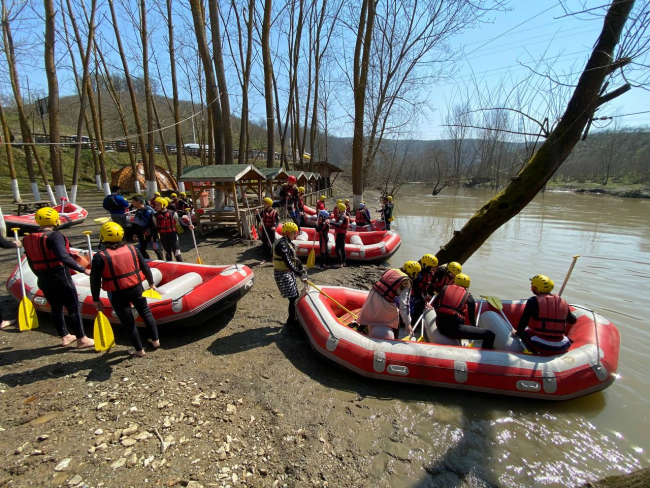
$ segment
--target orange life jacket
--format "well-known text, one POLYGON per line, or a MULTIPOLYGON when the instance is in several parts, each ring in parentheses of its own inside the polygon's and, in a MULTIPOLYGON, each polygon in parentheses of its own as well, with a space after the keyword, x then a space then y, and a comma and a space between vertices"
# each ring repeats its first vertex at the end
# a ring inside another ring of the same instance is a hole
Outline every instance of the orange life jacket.
MULTIPOLYGON (((25 236, 22 241, 28 261, 33 271, 35 272, 58 268, 64 266, 55 253, 46 246, 47 239, 50 233, 40 232, 36 232, 25 236)), ((66 247, 66 251, 70 253, 70 247, 68 239, 64 236, 66 247)))
POLYGON ((157 229, 160 234, 165 234, 176 233, 176 227, 174 219, 174 213, 168 210, 164 210, 157 213, 156 216, 157 229))
POLYGON ((380 279, 372 288, 379 293, 384 299, 390 303, 393 303, 398 294, 399 287, 404 281, 408 281, 410 285, 410 278, 404 273, 398 269, 389 269, 383 273, 380 279))
POLYGON ((348 215, 344 215, 344 222, 341 224, 335 226, 335 233, 338 234, 346 234, 349 226, 350 221, 350 217, 348 215))
POLYGON ((456 317, 464 322, 465 313, 467 310, 467 301, 470 295, 466 288, 453 284, 444 287, 441 292, 437 300, 437 306, 436 313, 439 315, 446 315, 456 317))
POLYGON ((365 212, 364 212, 360 210, 356 212, 355 220, 357 226, 361 226, 366 225, 366 217, 365 212))
POLYGON ((263 225, 266 227, 271 228, 275 228, 275 227, 277 220, 277 214, 276 210, 271 208, 270 211, 264 210, 263 213, 263 225))
POLYGON ((116 249, 106 248, 98 253, 104 259, 104 267, 102 273, 102 289, 109 292, 128 289, 143 283, 144 275, 139 268, 139 264, 135 250, 131 245, 127 244, 116 249))
POLYGON ((325 206, 324 202, 319 200, 316 205, 316 211, 325 210, 325 206))
POLYGON ((565 335, 566 329, 566 321, 569 311, 568 303, 558 295, 548 294, 538 294, 536 297, 538 305, 538 316, 533 318, 529 321, 528 326, 535 334, 552 338, 561 338, 565 335))
POLYGON ((418 297, 423 297, 432 281, 433 277, 431 272, 424 273, 420 272, 417 277, 413 282, 413 294, 418 297))

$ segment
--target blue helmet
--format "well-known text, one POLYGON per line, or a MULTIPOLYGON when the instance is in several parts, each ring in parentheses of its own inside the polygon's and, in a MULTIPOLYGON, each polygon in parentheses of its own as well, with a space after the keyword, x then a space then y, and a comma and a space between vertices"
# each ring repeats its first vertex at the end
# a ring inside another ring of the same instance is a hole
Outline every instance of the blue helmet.
POLYGON ((362 201, 359 205, 359 207, 360 209, 365 208, 365 205, 362 201))
POLYGON ((325 210, 321 210, 319 213, 319 216, 324 219, 326 219, 330 217, 330 216, 329 212, 325 210))

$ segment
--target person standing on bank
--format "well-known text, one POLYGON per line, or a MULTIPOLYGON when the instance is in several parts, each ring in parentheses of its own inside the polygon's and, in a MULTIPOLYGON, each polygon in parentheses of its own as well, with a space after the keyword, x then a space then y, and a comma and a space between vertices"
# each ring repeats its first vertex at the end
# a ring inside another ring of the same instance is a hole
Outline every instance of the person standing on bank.
POLYGON ((334 267, 346 267, 345 241, 350 221, 350 218, 346 211, 344 202, 337 205, 339 211, 337 219, 331 223, 335 230, 335 250, 338 260, 338 264, 334 267))
POLYGON ((23 239, 23 245, 29 266, 37 277, 37 283, 51 307, 51 314, 52 320, 62 340, 61 345, 67 346, 76 340, 77 349, 81 349, 94 347, 94 341, 86 336, 83 326, 76 287, 71 278, 70 269, 88 275, 90 271, 79 265, 71 256, 69 243, 66 237, 54 229, 59 223, 59 213, 51 207, 40 208, 36 213, 35 219, 39 226, 39 231, 26 235, 23 239), (74 335, 70 334, 67 329, 63 313, 64 306, 67 311, 72 323, 74 335))
MULTIPOLYGON (((154 213, 152 208, 145 204, 144 198, 140 195, 137 195, 132 198, 132 206, 135 211, 134 218, 134 223, 137 227, 138 246, 141 253, 146 259, 150 259, 147 249, 148 245, 152 242, 153 235, 156 231, 153 219, 154 213)), ((154 252, 156 252, 158 259, 162 260, 162 253, 159 249, 154 252)))
POLYGON ((156 212, 154 216, 154 223, 157 230, 160 245, 164 251, 166 261, 172 261, 172 253, 177 262, 183 262, 178 239, 177 226, 180 226, 180 220, 176 212, 167 209, 168 201, 163 198, 157 198, 155 205, 156 212))
POLYGON ((126 225, 126 213, 129 206, 128 201, 121 196, 120 192, 121 188, 116 185, 111 187, 111 194, 105 197, 103 204, 103 208, 109 212, 110 212, 112 221, 118 224, 124 228, 126 225))
POLYGON ((272 207, 273 201, 271 198, 267 197, 263 199, 263 209, 261 215, 258 209, 255 210, 257 222, 261 224, 259 235, 262 242, 262 246, 263 256, 265 261, 271 260, 273 244, 275 241, 275 236, 276 228, 279 223, 279 216, 276 210, 272 207))
POLYGON ((392 221, 394 220, 393 215, 394 207, 393 200, 393 196, 384 196, 383 201, 382 208, 380 209, 381 215, 382 220, 384 221, 386 230, 389 231, 391 230, 390 226, 392 221))
POLYGON ((123 241, 124 231, 122 227, 112 222, 107 222, 100 228, 100 234, 107 247, 93 255, 90 278, 91 292, 94 306, 98 312, 103 312, 103 306, 100 300, 100 288, 108 292, 108 297, 113 310, 128 334, 134 349, 129 351, 129 355, 141 357, 145 355, 141 340, 131 308, 131 304, 143 320, 150 336, 148 341, 156 350, 160 345, 157 326, 146 300, 142 295, 144 289, 142 285, 145 278, 154 291, 156 288, 151 270, 142 255, 137 249, 123 241))
POLYGON ((282 237, 274 242, 273 249, 274 278, 282 297, 289 299, 287 326, 297 326, 298 322, 295 303, 299 295, 296 279, 299 275, 303 281, 307 281, 307 272, 296 255, 296 250, 292 242, 296 238, 298 231, 297 225, 293 222, 286 222, 282 227, 282 237))
POLYGON ((329 233, 330 229, 329 214, 325 209, 318 212, 318 220, 315 232, 318 234, 319 244, 319 248, 321 259, 321 269, 325 270, 330 266, 329 257, 330 259, 328 246, 329 240, 329 233))

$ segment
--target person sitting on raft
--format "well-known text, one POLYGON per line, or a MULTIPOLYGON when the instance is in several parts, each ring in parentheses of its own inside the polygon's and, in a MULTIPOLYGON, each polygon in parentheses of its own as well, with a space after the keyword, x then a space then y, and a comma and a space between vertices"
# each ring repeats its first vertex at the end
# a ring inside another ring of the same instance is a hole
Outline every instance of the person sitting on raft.
POLYGON ((411 296, 411 313, 413 322, 417 322, 424 311, 427 300, 427 295, 433 296, 433 292, 431 284, 433 277, 433 272, 436 268, 438 261, 434 255, 430 254, 426 254, 418 261, 421 266, 421 270, 413 281, 411 296))
POLYGON ((451 262, 451 263, 437 267, 433 272, 432 285, 432 289, 434 293, 440 293, 443 288, 454 283, 455 276, 462 272, 462 267, 460 263, 456 262, 451 262))
POLYGON ((292 242, 296 238, 298 231, 298 226, 293 222, 286 222, 282 227, 282 237, 274 242, 273 249, 274 278, 282 297, 289 299, 288 316, 286 324, 290 326, 297 326, 298 322, 295 303, 299 296, 297 284, 295 276, 300 276, 303 282, 307 280, 307 273, 297 255, 296 250, 292 242))
POLYGON ((374 284, 373 288, 368 295, 358 315, 357 322, 362 325, 369 326, 369 337, 380 339, 394 340, 398 338, 400 317, 409 336, 412 332, 410 310, 410 292, 413 280, 421 270, 420 264, 415 261, 407 261, 401 269, 390 269, 384 272, 378 282, 374 284))
POLYGON ((569 309, 567 302, 559 296, 551 293, 554 287, 554 282, 547 275, 537 275, 531 278, 531 290, 535 296, 528 299, 516 330, 512 334, 518 336, 533 352, 544 355, 560 354, 569 349, 571 342, 566 333, 567 323, 572 325, 576 323, 577 318, 569 309))
POLYGON ((359 206, 355 216, 355 220, 356 226, 363 226, 371 224, 371 218, 369 210, 362 201, 359 206))
POLYGON ((316 205, 316 211, 321 212, 319 211, 326 210, 325 205, 326 196, 325 195, 321 195, 316 205))
POLYGON ((349 199, 345 199, 344 204, 345 202, 346 211, 349 217, 350 215, 350 218, 352 214, 351 213, 350 201, 349 199))
POLYGON ((455 339, 461 339, 482 340, 482 349, 493 349, 495 338, 494 332, 476 327, 476 307, 474 299, 468 290, 471 281, 468 275, 459 272, 454 279, 454 284, 445 286, 438 295, 434 296, 433 307, 436 312, 436 325, 439 332, 448 337, 455 339), (465 325, 465 316, 467 312, 471 326, 465 325))

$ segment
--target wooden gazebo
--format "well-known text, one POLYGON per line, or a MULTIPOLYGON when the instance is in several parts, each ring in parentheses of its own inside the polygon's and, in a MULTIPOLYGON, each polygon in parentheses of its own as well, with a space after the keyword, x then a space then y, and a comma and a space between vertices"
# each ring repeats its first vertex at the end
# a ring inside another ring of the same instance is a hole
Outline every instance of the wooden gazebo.
MULTIPOLYGON (((332 192, 331 188, 339 173, 344 172, 341 168, 327 161, 313 161, 313 170, 320 175, 315 189, 329 196, 332 196, 332 192)), ((311 171, 312 165, 311 161, 305 161, 301 163, 297 161, 294 165, 294 170, 311 171)))
POLYGON ((279 167, 273 168, 262 168, 258 170, 265 175, 266 179, 265 187, 267 196, 274 199, 279 186, 284 185, 289 175, 283 169, 279 167))
POLYGON ((194 202, 205 203, 207 195, 201 193, 207 190, 216 190, 216 196, 211 208, 204 207, 196 212, 198 231, 203 234, 219 227, 236 227, 240 235, 249 236, 250 227, 254 219, 246 195, 249 190, 256 194, 258 201, 262 201, 263 185, 267 177, 253 165, 237 164, 239 165, 218 165, 186 166, 179 181, 184 182, 194 202))

